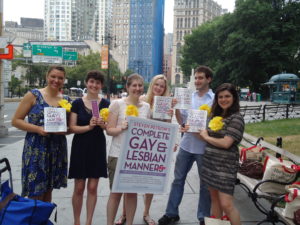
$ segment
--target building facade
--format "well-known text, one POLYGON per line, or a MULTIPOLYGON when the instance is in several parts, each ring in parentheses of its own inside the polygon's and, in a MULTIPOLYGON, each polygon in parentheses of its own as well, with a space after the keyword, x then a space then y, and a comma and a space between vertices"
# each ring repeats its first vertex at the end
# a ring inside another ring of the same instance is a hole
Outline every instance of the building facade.
POLYGON ((164 20, 164 0, 130 0, 129 39, 128 64, 128 68, 138 73, 143 76, 146 82, 150 82, 151 78, 155 75, 163 73, 163 50, 164 20))
POLYGON ((11 21, 5 21, 4 32, 3 36, 15 38, 21 38, 29 40, 42 40, 44 39, 43 30, 44 23, 43 19, 27 18, 21 17, 21 23, 19 26, 17 22, 11 21))
POLYGON ((113 57, 119 64, 120 69, 123 73, 127 70, 128 66, 128 54, 129 32, 130 10, 130 0, 113 0, 112 17, 112 36, 115 37, 115 43, 114 47, 111 52, 113 57))
POLYGON ((173 33, 173 43, 172 66, 172 71, 171 84, 174 85, 185 83, 184 77, 180 67, 179 62, 181 57, 180 50, 184 43, 184 35, 191 34, 192 30, 204 23, 211 20, 216 17, 222 15, 222 10, 221 6, 212 0, 175 0, 174 5, 174 10, 173 33))
POLYGON ((44 30, 45 40, 58 41, 71 41, 94 40, 100 42, 102 41, 102 37, 108 32, 111 26, 111 16, 112 0, 45 0, 45 25, 44 30))
POLYGON ((164 52, 163 69, 163 73, 167 78, 170 82, 171 81, 171 77, 172 61, 172 50, 173 38, 173 34, 171 33, 166 33, 164 37, 164 52))

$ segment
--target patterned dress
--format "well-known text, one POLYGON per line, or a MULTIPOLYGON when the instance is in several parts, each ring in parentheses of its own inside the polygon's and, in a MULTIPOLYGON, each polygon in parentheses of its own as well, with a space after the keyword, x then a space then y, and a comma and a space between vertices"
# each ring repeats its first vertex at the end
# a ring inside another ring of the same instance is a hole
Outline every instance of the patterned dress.
MULTIPOLYGON (((54 188, 58 189, 67 186, 67 166, 68 162, 67 155, 67 144, 65 135, 60 135, 50 134, 46 136, 42 136, 36 133, 27 132, 25 140, 22 158, 22 196, 38 196, 43 194, 47 191, 54 188)), ((28 114, 28 122, 35 125, 40 126, 44 126, 44 108, 49 106, 38 89, 34 89, 30 91, 36 98, 36 102, 30 110, 28 114)), ((70 101, 69 96, 64 96, 64 99, 70 101)))
POLYGON ((215 133, 209 129, 208 130, 209 136, 218 138, 222 138, 225 136, 229 136, 234 139, 234 143, 229 149, 225 149, 219 148, 207 143, 206 149, 204 154, 202 171, 201 176, 201 180, 209 186, 222 192, 228 194, 233 195, 238 170, 239 162, 239 156, 238 145, 243 137, 244 127, 244 118, 238 113, 236 113, 223 120, 224 124, 223 128, 215 133))

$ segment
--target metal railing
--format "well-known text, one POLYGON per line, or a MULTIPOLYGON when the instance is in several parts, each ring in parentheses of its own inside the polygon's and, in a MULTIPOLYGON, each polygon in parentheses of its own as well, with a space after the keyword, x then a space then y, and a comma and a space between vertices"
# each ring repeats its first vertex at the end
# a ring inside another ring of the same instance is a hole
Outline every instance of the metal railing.
POLYGON ((291 118, 300 118, 300 104, 275 104, 269 105, 265 104, 267 105, 247 106, 241 106, 240 108, 240 112, 243 116, 246 123, 256 122, 260 122, 268 120, 286 119, 291 118))

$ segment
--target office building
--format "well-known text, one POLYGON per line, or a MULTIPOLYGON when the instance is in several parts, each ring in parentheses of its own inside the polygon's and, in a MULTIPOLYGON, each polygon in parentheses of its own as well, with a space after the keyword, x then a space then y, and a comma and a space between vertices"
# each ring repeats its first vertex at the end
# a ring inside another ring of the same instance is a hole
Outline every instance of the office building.
POLYGON ((143 76, 146 82, 149 82, 154 75, 161 74, 163 73, 163 56, 164 18, 164 0, 131 0, 130 3, 129 39, 128 64, 128 68, 138 73, 143 76))
POLYGON ((191 34, 192 30, 204 23, 211 20, 216 17, 222 15, 222 10, 221 6, 212 0, 175 0, 174 5, 174 11, 173 34, 173 43, 172 66, 172 74, 171 83, 172 85, 186 83, 183 74, 179 65, 179 62, 181 57, 180 50, 184 43, 184 35, 191 34))
POLYGON ((71 41, 94 40, 100 42, 102 41, 102 36, 109 32, 109 30, 111 27, 111 16, 112 0, 45 0, 45 23, 44 30, 45 40, 58 41, 71 41))

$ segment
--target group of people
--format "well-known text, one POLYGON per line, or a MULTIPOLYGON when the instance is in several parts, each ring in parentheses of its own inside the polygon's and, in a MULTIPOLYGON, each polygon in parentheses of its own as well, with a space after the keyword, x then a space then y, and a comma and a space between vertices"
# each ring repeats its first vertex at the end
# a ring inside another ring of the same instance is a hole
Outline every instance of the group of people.
MULTIPOLYGON (((24 145, 22 160, 22 195, 32 198, 50 202, 52 198, 52 190, 67 187, 67 179, 74 179, 74 189, 72 198, 74 225, 79 225, 83 201, 83 193, 87 188, 86 208, 87 212, 85 225, 91 224, 97 200, 97 190, 100 177, 109 178, 109 184, 112 189, 117 162, 121 152, 121 144, 128 126, 125 112, 127 105, 134 105, 138 110, 138 118, 152 119, 154 96, 170 96, 167 80, 164 75, 154 76, 149 86, 147 94, 143 97, 144 89, 144 78, 138 74, 133 74, 128 77, 126 85, 127 97, 115 100, 111 103, 98 95, 104 85, 104 76, 102 72, 94 70, 89 72, 84 80, 88 94, 73 101, 68 121, 69 125, 68 133, 47 133, 44 129, 44 107, 59 107, 58 102, 63 99, 72 102, 69 97, 61 94, 60 90, 63 86, 66 76, 64 68, 59 66, 54 66, 49 68, 46 76, 47 86, 41 89, 34 89, 28 92, 20 103, 12 120, 12 125, 27 132, 24 145), (94 117, 91 100, 96 101, 99 110, 109 107, 109 115, 107 121, 100 117, 94 117), (68 164, 66 134, 75 133, 72 142, 70 163, 68 172, 68 164), (107 158, 105 132, 113 137, 107 158)), ((237 146, 243 136, 244 124, 243 118, 239 112, 239 98, 236 89, 232 84, 226 83, 219 86, 214 94, 210 88, 210 84, 213 78, 213 72, 209 67, 199 66, 195 71, 195 84, 196 90, 192 96, 192 108, 197 109, 204 104, 212 106, 210 118, 220 116, 224 124, 221 130, 215 131, 208 128, 197 133, 188 132, 189 126, 186 122, 187 116, 187 110, 175 110, 176 118, 183 133, 176 159, 174 177, 165 213, 158 221, 158 225, 165 225, 179 220, 179 206, 183 197, 185 180, 194 162, 196 161, 200 180, 200 191, 197 215, 200 224, 204 224, 204 217, 214 216, 220 219, 225 213, 233 225, 241 225, 239 214, 233 203, 233 195, 238 166, 239 153, 237 146)), ((137 207, 137 193, 117 193, 111 192, 107 204, 107 225, 122 224, 132 225, 137 207), (123 199, 122 213, 120 219, 115 220, 122 195, 123 199)), ((157 224, 150 214, 150 210, 153 194, 144 194, 144 205, 143 218, 146 224, 151 225, 157 224)), ((176 99, 172 100, 172 108, 176 103, 176 99)), ((168 114, 173 115, 175 111, 171 109, 168 114)), ((170 119, 163 122, 171 122, 170 119)))

